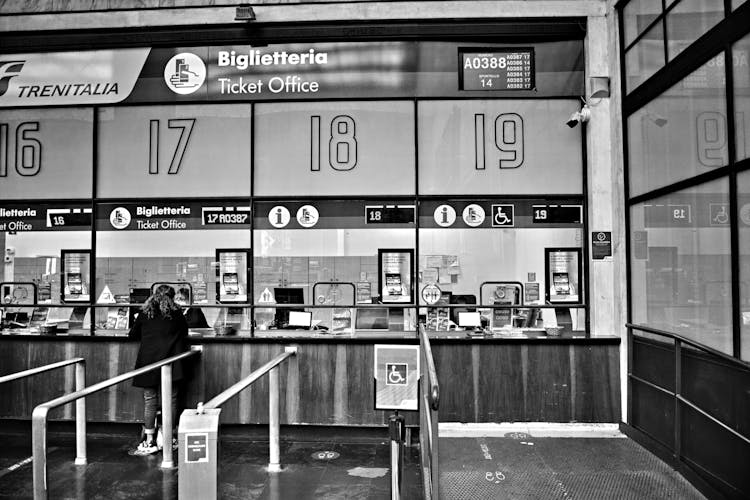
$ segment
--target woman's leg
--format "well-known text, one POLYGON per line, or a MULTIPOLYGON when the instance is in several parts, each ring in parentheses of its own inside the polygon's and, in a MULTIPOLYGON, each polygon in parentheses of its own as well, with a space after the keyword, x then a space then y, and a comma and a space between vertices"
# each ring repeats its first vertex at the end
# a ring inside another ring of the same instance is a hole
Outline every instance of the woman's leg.
POLYGON ((143 394, 144 398, 144 424, 147 441, 153 441, 156 424, 156 414, 159 402, 159 397, 157 388, 150 387, 148 388, 144 388, 143 394))

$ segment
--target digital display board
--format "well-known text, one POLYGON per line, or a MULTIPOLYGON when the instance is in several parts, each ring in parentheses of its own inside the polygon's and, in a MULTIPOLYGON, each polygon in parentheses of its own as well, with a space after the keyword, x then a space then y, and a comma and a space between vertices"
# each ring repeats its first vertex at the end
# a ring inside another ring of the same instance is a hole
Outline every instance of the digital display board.
POLYGON ((532 220, 534 224, 578 224, 582 223, 582 205, 532 205, 532 220))
POLYGON ((500 90, 533 90, 535 85, 534 48, 459 48, 459 90, 495 91, 500 90))
POLYGON ((415 213, 416 207, 413 205, 369 205, 365 207, 365 220, 366 224, 392 224, 415 223, 415 213))

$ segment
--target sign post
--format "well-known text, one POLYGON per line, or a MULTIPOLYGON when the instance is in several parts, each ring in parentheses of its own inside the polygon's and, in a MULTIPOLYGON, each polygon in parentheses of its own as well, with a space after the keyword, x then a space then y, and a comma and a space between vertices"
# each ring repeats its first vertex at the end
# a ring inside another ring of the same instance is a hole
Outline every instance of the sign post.
POLYGON ((403 459, 403 447, 405 436, 404 417, 398 414, 398 410, 418 410, 418 386, 420 373, 419 360, 419 346, 390 345, 376 344, 375 349, 374 361, 375 387, 375 410, 396 410, 389 418, 389 435, 391 442, 391 498, 397 500, 401 498, 401 470, 403 459))

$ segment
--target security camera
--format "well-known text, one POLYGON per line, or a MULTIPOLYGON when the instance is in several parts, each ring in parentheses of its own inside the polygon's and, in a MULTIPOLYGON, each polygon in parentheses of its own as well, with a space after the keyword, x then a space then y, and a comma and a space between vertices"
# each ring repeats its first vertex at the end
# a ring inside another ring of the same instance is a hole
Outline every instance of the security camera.
POLYGON ((566 125, 573 129, 576 126, 580 123, 585 123, 589 121, 591 114, 590 109, 588 105, 584 105, 582 109, 571 114, 570 118, 566 121, 566 125))

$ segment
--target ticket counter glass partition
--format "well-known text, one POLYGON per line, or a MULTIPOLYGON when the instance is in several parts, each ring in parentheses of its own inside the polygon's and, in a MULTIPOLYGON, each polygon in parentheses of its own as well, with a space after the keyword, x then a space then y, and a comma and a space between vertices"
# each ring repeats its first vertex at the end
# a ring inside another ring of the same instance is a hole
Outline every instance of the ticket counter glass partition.
MULTIPOLYGON (((352 200, 318 201, 305 202, 256 202, 254 241, 254 294, 256 335, 262 335, 270 330, 312 330, 318 333, 350 334, 355 333, 414 332, 417 325, 409 293, 402 295, 406 300, 399 302, 389 301, 389 286, 379 278, 384 267, 378 262, 384 251, 396 249, 413 258, 416 235, 414 204, 409 202, 352 200), (291 312, 312 312, 310 326, 294 324, 290 321, 291 312), (397 220, 393 214, 400 214, 404 217, 397 220), (378 217, 378 223, 367 222, 378 217), (383 289, 388 296, 384 301, 383 289)), ((405 268, 399 283, 407 287, 412 280, 413 268, 405 268)))
POLYGON ((583 221, 581 200, 576 198, 558 199, 443 199, 422 203, 420 209, 419 249, 419 282, 420 312, 429 330, 451 332, 475 329, 469 325, 460 326, 458 315, 464 311, 477 311, 482 314, 482 334, 497 335, 525 334, 546 335, 548 327, 554 333, 562 332, 571 335, 585 335, 586 325, 580 262, 583 221), (577 294, 569 294, 564 309, 550 299, 547 288, 555 286, 547 275, 549 252, 562 247, 569 248, 578 258, 574 272, 568 274, 574 277, 577 294))

